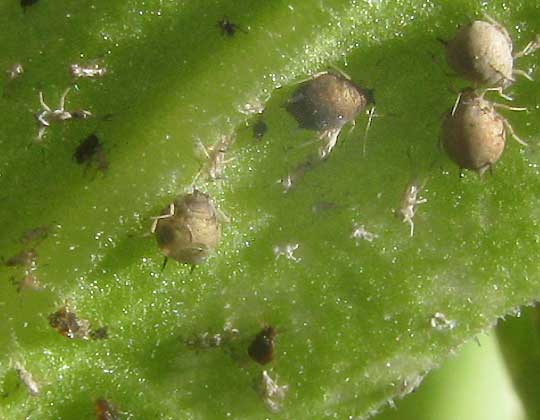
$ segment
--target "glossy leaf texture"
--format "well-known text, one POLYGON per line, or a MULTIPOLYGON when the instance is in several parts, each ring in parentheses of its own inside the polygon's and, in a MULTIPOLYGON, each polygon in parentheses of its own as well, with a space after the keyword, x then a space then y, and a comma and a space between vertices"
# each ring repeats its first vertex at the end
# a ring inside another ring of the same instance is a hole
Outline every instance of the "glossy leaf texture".
MULTIPOLYGON (((540 31, 540 15, 533 1, 502 2, 442 1, 201 1, 39 1, 23 8, 14 0, 0 5, 2 69, 20 62, 25 72, 12 80, 6 75, 0 106, 1 254, 6 262, 23 250, 35 249, 33 267, 0 267, 0 307, 4 316, 0 361, 0 418, 93 419, 95 399, 105 397, 127 418, 260 418, 270 414, 257 388, 264 371, 287 388, 277 418, 369 417, 393 398, 408 393, 423 374, 500 317, 539 297, 538 237, 539 83, 520 78, 508 91, 527 112, 503 112, 520 136, 532 144, 526 149, 509 139, 504 156, 483 182, 472 172, 459 179, 458 170, 437 146, 441 119, 466 83, 450 73, 439 38, 449 39, 458 26, 487 13, 507 26, 518 50, 540 31), (230 220, 214 256, 193 271, 171 260, 161 272, 163 258, 150 231, 151 220, 179 194, 188 190, 201 164, 197 142, 210 146, 224 136, 234 136, 221 180, 198 179, 196 187, 210 194, 230 220), (300 129, 284 107, 299 82, 333 65, 343 68, 358 85, 375 89, 377 115, 369 132, 366 156, 361 151, 366 116, 359 117, 354 132, 345 128, 328 159, 305 173, 288 193, 279 182, 317 151, 317 134, 300 129), (108 338, 100 340, 68 339, 49 326, 48 316, 64 306, 95 328, 107 326, 108 338), (55 108, 68 85, 66 110, 88 109, 93 118, 52 123, 40 144, 36 142, 40 90, 46 103, 55 108), (408 226, 395 216, 403 191, 416 176, 425 184, 412 238, 408 226), (250 342, 266 324, 276 328, 274 361, 260 367, 246 355, 250 342), (98 138, 108 165, 77 163, 77 146, 92 133, 98 138), (71 64, 98 65, 108 70, 102 77, 74 80, 68 71, 71 64), (17 377, 21 365, 40 387, 33 397, 17 377), (216 347, 200 343, 213 335, 227 336, 226 329, 239 331, 216 347), (223 33, 217 22, 225 19, 237 25, 233 37, 223 33), (260 139, 253 137, 253 127, 261 118, 269 129, 260 139), (17 287, 27 271, 40 285, 17 287), (363 226, 370 240, 352 238, 353 229, 363 226), (298 244, 291 259, 273 252, 298 244), (39 226, 48 234, 42 239, 29 237, 39 226)), ((519 67, 536 74, 537 55, 519 59, 519 67)))

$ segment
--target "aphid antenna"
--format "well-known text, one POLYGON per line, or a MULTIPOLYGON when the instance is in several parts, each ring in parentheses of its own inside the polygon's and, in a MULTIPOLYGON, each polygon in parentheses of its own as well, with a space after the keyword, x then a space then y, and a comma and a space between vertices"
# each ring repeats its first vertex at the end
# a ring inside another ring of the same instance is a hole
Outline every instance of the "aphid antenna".
POLYGON ((366 154, 367 145, 368 133, 370 128, 374 117, 375 115, 375 106, 374 106, 372 107, 371 107, 368 113, 368 121, 365 128, 363 141, 362 154, 365 158, 366 154))
POLYGON ((524 146, 528 146, 528 143, 523 140, 519 137, 517 135, 509 122, 504 118, 502 119, 503 121, 504 127, 508 130, 511 136, 520 144, 524 146))
POLYGON ((151 233, 155 233, 159 220, 167 218, 174 216, 175 212, 175 206, 174 202, 169 205, 169 211, 167 214, 158 216, 152 217, 153 221, 151 228, 151 233))

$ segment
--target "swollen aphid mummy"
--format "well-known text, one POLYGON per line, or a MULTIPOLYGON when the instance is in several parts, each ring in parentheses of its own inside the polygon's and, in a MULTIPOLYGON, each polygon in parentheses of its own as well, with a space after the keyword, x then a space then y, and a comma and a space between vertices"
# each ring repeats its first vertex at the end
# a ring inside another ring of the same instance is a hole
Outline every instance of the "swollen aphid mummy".
POLYGON ((493 19, 486 17, 490 22, 478 20, 460 28, 453 39, 446 43, 446 54, 449 65, 460 76, 472 82, 477 86, 505 88, 513 82, 516 74, 530 78, 526 72, 513 68, 515 59, 531 53, 539 47, 538 40, 530 42, 523 51, 513 54, 513 45, 508 31, 493 19))
POLYGON ((338 135, 345 124, 354 121, 358 114, 374 103, 373 94, 371 90, 360 88, 343 75, 330 72, 324 72, 316 75, 311 79, 301 84, 287 104, 286 109, 296 120, 301 128, 318 131, 322 143, 319 154, 321 159, 326 158, 336 144, 338 135))
POLYGON ((191 193, 178 196, 172 204, 163 210, 161 216, 157 217, 151 231, 155 233, 158 245, 166 256, 180 262, 192 265, 203 263, 219 242, 221 233, 220 214, 207 194, 196 190, 191 193))
POLYGON ((447 115, 442 125, 440 141, 449 157, 462 169, 468 169, 476 171, 481 176, 494 164, 500 159, 505 147, 507 130, 520 144, 527 145, 514 132, 507 120, 496 112, 495 106, 513 110, 524 110, 524 108, 516 108, 490 102, 483 97, 485 92, 479 93, 471 89, 466 89, 461 93, 455 106, 447 115))

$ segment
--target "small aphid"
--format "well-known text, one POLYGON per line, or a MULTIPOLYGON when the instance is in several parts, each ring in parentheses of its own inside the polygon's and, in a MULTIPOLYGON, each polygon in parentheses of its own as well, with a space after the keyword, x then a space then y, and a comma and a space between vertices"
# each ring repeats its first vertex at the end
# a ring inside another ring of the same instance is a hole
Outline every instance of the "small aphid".
POLYGON ((73 157, 78 164, 85 164, 87 168, 93 163, 95 162, 98 170, 105 171, 108 167, 108 162, 104 151, 99 139, 95 134, 91 134, 83 140, 75 150, 73 157))
POLYGON ((30 395, 35 396, 39 395, 39 385, 33 378, 32 374, 25 369, 23 365, 16 361, 15 365, 15 369, 21 382, 25 385, 30 395))
MULTIPOLYGON (((373 92, 367 89, 362 89, 356 85, 344 75, 328 72, 324 72, 316 75, 310 80, 301 84, 286 105, 286 109, 296 120, 301 128, 318 131, 322 144, 319 153, 321 159, 326 158, 335 146, 339 134, 344 125, 354 120, 360 112, 375 104, 373 92)), ((374 114, 370 112, 370 121, 374 114)))
POLYGON ((35 116, 39 125, 39 130, 37 140, 40 141, 44 135, 47 128, 53 122, 60 122, 72 119, 86 119, 92 115, 89 111, 83 110, 79 110, 71 112, 65 110, 65 100, 71 88, 66 88, 60 99, 59 109, 53 110, 44 102, 43 93, 39 91, 39 98, 42 109, 35 116))
POLYGON ((446 51, 447 61, 454 71, 462 77, 472 82, 477 86, 496 87, 506 88, 514 81, 514 75, 518 74, 531 79, 527 73, 521 70, 514 69, 514 59, 530 54, 540 46, 537 39, 527 45, 523 51, 514 54, 512 41, 507 30, 493 19, 486 17, 490 22, 478 20, 460 28, 454 38, 446 43, 446 51))
POLYGON ((26 8, 35 4, 40 0, 20 0, 20 4, 23 9, 23 11, 26 11, 26 8))
POLYGON ((195 189, 195 192, 178 196, 174 202, 163 210, 160 216, 156 217, 151 230, 156 236, 159 247, 166 256, 182 263, 189 264, 193 266, 204 262, 219 242, 221 234, 220 220, 224 221, 224 216, 217 210, 209 196, 195 189))
POLYGON ((294 254, 295 251, 299 248, 299 244, 297 243, 293 243, 289 244, 286 244, 282 246, 278 245, 277 245, 273 247, 273 251, 276 260, 283 256, 287 259, 292 260, 296 262, 301 261, 301 258, 297 258, 294 254))
POLYGON ((495 104, 483 98, 485 91, 480 94, 471 89, 466 89, 461 94, 453 109, 449 111, 442 125, 440 141, 449 157, 462 169, 468 169, 476 171, 481 176, 498 161, 504 150, 507 130, 516 141, 523 145, 528 145, 517 136, 508 121, 495 111, 495 107, 518 111, 526 108, 509 107, 501 104, 495 104))
POLYGON ((118 414, 116 410, 105 398, 100 398, 95 401, 95 406, 96 420, 119 420, 118 414))
POLYGON ((68 311, 65 306, 57 311, 49 315, 48 318, 50 326, 54 328, 62 335, 71 339, 88 339, 89 335, 89 324, 87 320, 78 319, 75 313, 68 311))
POLYGON ((106 69, 96 64, 85 66, 77 64, 70 65, 70 74, 75 78, 88 78, 101 77, 106 73, 106 69))
POLYGON ((308 171, 314 168, 315 164, 320 162, 320 160, 317 160, 310 156, 306 161, 301 163, 295 167, 292 171, 288 173, 286 177, 279 180, 276 182, 281 184, 283 188, 283 193, 287 193, 296 186, 296 185, 304 176, 308 171))
POLYGON ((219 20, 217 24, 218 26, 221 30, 223 35, 226 36, 230 37, 234 36, 237 30, 239 30, 242 32, 247 33, 246 31, 241 28, 236 24, 232 22, 226 17, 222 18, 224 19, 219 20))
POLYGON ((260 141, 264 136, 266 133, 268 129, 267 125, 262 119, 258 119, 256 123, 252 126, 253 137, 256 141, 260 141))
POLYGON ((318 214, 329 211, 334 210, 338 208, 338 206, 336 203, 327 201, 321 201, 314 203, 311 208, 312 213, 318 214))
POLYGON ((107 339, 108 337, 108 328, 106 327, 101 327, 90 331, 89 336, 92 340, 98 340, 107 339))
POLYGON ((23 233, 19 241, 24 244, 27 244, 31 242, 39 243, 40 242, 47 238, 51 230, 50 226, 45 225, 39 226, 28 230, 23 233))
POLYGON ((278 379, 277 375, 275 380, 271 378, 266 370, 262 372, 262 378, 261 382, 259 386, 261 395, 267 407, 270 411, 275 413, 280 411, 283 402, 286 396, 288 389, 288 385, 278 385, 278 379))
POLYGON ((396 213, 401 218, 403 223, 408 223, 410 227, 410 236, 412 237, 414 234, 414 224, 413 219, 415 215, 418 205, 426 203, 427 199, 418 197, 423 187, 416 178, 410 183, 408 184, 403 194, 401 201, 400 207, 396 213))
POLYGON ((266 326, 256 335, 254 339, 251 343, 248 348, 248 353, 251 358, 259 364, 264 365, 272 361, 274 357, 275 340, 276 332, 274 328, 270 326, 266 326))
POLYGON ((200 141, 197 142, 197 146, 204 156, 205 162, 197 174, 194 179, 193 184, 197 181, 201 174, 206 173, 209 179, 213 181, 223 178, 223 173, 225 165, 234 159, 225 159, 226 152, 234 141, 235 137, 231 135, 230 136, 222 135, 216 142, 216 143, 209 147, 205 147, 200 141))
POLYGON ((15 63, 11 68, 6 71, 9 80, 14 80, 18 78, 24 74, 24 69, 21 63, 15 63))
POLYGON ((364 225, 359 226, 355 225, 353 228, 353 231, 350 237, 356 240, 356 244, 358 247, 359 243, 359 240, 364 240, 370 242, 379 237, 376 234, 369 232, 365 229, 364 225))
POLYGON ((21 291, 26 290, 41 290, 42 288, 40 284, 37 279, 33 273, 33 270, 26 270, 25 275, 21 279, 17 281, 15 277, 11 277, 11 281, 14 286, 16 286, 17 293, 21 293, 21 291))
POLYGON ((3 263, 7 266, 12 267, 19 266, 26 267, 30 267, 34 266, 37 257, 37 253, 35 249, 27 249, 21 251, 8 259, 3 263))

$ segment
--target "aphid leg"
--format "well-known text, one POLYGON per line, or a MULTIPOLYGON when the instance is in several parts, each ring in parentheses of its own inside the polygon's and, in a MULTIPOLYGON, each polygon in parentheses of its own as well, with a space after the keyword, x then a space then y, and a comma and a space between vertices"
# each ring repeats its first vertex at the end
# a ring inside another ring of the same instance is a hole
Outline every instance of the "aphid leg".
POLYGON ((336 129, 332 129, 326 130, 320 134, 320 140, 322 140, 322 144, 319 149, 319 158, 322 160, 326 159, 331 152, 335 146, 337 142, 337 138, 341 129, 340 128, 336 129))
POLYGON ((536 35, 535 39, 529 42, 522 51, 517 52, 512 55, 514 59, 529 55, 535 51, 540 48, 540 36, 536 35))
POLYGON ((366 154, 367 143, 368 133, 372 123, 375 112, 375 107, 373 106, 370 110, 368 114, 368 120, 364 133, 363 144, 362 153, 364 157, 366 154))
POLYGON ((527 108, 525 107, 512 107, 504 104, 494 103, 493 106, 497 108, 512 111, 527 111, 527 108))
POLYGON ((492 168, 491 170, 492 164, 489 163, 478 169, 478 174, 481 181, 485 180, 484 179, 484 175, 489 169, 491 173, 492 172, 492 168))
POLYGON ((483 99, 485 93, 493 91, 498 93, 501 97, 509 101, 513 101, 513 97, 510 96, 503 93, 503 88, 501 87, 494 87, 490 88, 487 88, 482 91, 479 97, 483 99))
POLYGON ((52 111, 48 105, 44 102, 43 94, 40 90, 39 94, 39 98, 40 104, 43 109, 47 111, 52 112, 52 111))
POLYGON ((46 125, 41 125, 38 130, 37 141, 41 141, 46 131, 48 124, 44 124, 46 125))
POLYGON ((528 143, 523 140, 519 137, 517 135, 509 122, 504 118, 502 118, 504 126, 508 131, 513 138, 519 143, 524 146, 528 146, 528 143))
POLYGON ((413 237, 414 235, 414 223, 412 219, 412 217, 408 216, 404 218, 404 222, 408 223, 410 227, 410 236, 413 237))
POLYGON ((152 217, 153 221, 151 229, 151 233, 155 233, 156 229, 157 229, 157 225, 160 219, 163 219, 168 218, 174 216, 175 212, 175 206, 172 202, 169 206, 169 211, 167 214, 158 216, 156 217, 152 217))
POLYGON ((224 223, 230 223, 231 219, 221 210, 220 209, 216 209, 216 213, 215 216, 218 221, 224 223))
POLYGON ((168 258, 169 257, 165 256, 162 264, 161 271, 162 272, 163 272, 168 262, 168 258))
POLYGON ((65 101, 68 94, 71 88, 72 87, 68 87, 64 92, 61 97, 60 100, 60 105, 59 109, 62 111, 64 111, 65 107, 65 101))
POLYGON ((533 77, 528 74, 528 73, 523 70, 519 69, 513 69, 512 74, 517 75, 523 76, 524 77, 530 81, 534 81, 533 77))
POLYGON ((461 100, 462 94, 462 92, 459 92, 457 96, 456 100, 452 109, 451 115, 454 116, 457 109, 461 100))

